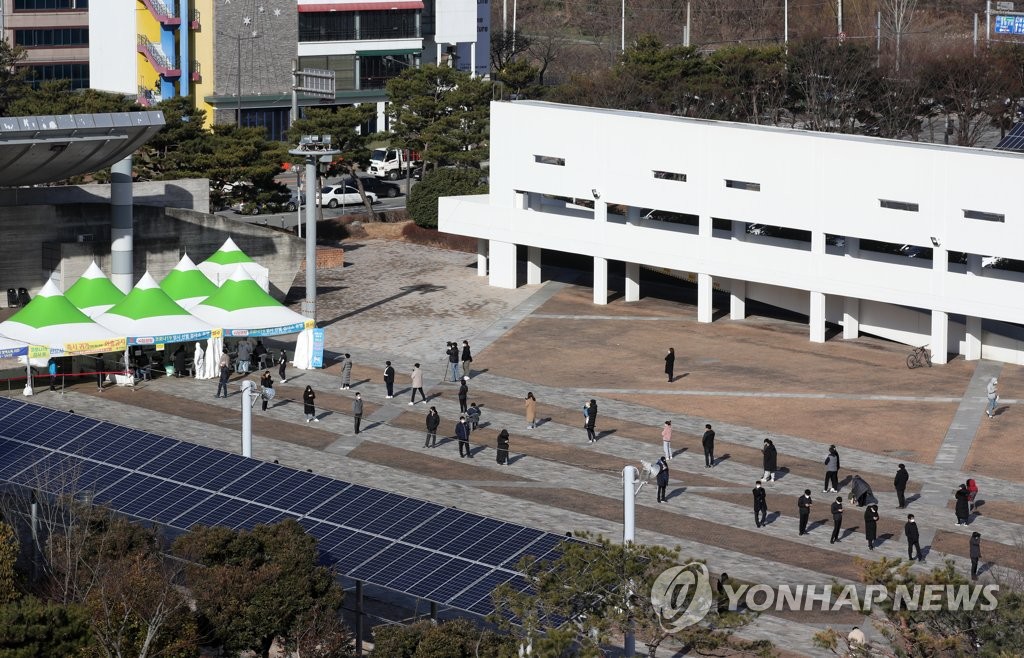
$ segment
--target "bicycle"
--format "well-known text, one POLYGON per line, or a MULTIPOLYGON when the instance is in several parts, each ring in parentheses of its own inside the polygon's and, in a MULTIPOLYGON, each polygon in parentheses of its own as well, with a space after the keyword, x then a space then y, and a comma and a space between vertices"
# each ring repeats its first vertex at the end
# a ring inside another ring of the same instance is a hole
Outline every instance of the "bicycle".
POLYGON ((906 363, 908 368, 911 369, 921 367, 926 364, 928 367, 932 367, 932 361, 927 346, 921 346, 921 347, 914 349, 907 357, 906 363))

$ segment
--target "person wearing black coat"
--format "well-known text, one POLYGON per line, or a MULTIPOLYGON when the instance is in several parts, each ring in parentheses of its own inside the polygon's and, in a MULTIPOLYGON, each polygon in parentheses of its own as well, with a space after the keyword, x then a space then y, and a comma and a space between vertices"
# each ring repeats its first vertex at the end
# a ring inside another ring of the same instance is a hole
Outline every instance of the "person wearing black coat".
POLYGON ((435 407, 432 406, 429 411, 426 417, 426 428, 427 432, 424 447, 436 448, 436 436, 440 421, 439 415, 435 407))
POLYGON ((807 534, 807 526, 813 502, 810 489, 805 489, 804 493, 798 500, 799 524, 799 535, 803 535, 807 534))
POLYGON ((981 532, 973 532, 969 544, 969 554, 971 562, 971 580, 977 580, 979 559, 981 559, 981 532))
POLYGON ((510 444, 508 431, 506 429, 502 429, 497 438, 497 453, 496 460, 499 465, 508 465, 508 453, 510 444))
POLYGON ((664 371, 667 376, 669 383, 673 382, 674 365, 675 357, 674 348, 670 347, 666 356, 665 357, 665 366, 664 371))
POLYGON ((909 474, 905 467, 902 463, 898 465, 898 469, 894 479, 894 486, 898 501, 898 507, 902 509, 906 507, 905 494, 906 489, 909 479, 909 474))
POLYGON ((458 393, 458 398, 460 406, 460 412, 465 414, 468 410, 468 406, 467 402, 468 398, 468 377, 463 377, 458 393))
POLYGON ((391 399, 394 395, 393 386, 394 388, 395 374, 395 370, 390 361, 386 361, 386 366, 384 372, 384 381, 387 393, 386 398, 391 399))
POLYGON ((956 501, 955 506, 955 512, 958 526, 968 524, 969 516, 969 492, 966 484, 961 484, 958 490, 954 492, 956 501))
POLYGON ((172 356, 173 360, 175 375, 176 379, 181 377, 185 374, 186 352, 183 345, 179 345, 179 346, 172 356))
POLYGON ((461 358, 464 376, 470 376, 470 367, 473 360, 471 349, 468 340, 464 340, 461 353, 461 358))
POLYGON ((911 561, 915 559, 915 547, 918 561, 923 561, 924 559, 919 541, 920 540, 919 531, 913 514, 908 514, 908 519, 904 527, 904 532, 908 545, 908 557, 911 561))
POLYGON ((455 432, 458 443, 460 458, 473 458, 469 441, 470 429, 464 414, 456 425, 455 432))
POLYGON ((868 543, 869 550, 874 550, 874 543, 877 538, 877 523, 879 518, 877 505, 868 505, 865 510, 864 516, 865 530, 865 536, 868 543))
POLYGON ((657 503, 667 502, 667 497, 666 492, 669 479, 669 468, 666 460, 663 455, 657 463, 659 468, 656 478, 657 488, 657 503))
POLYGON ((459 358, 460 354, 457 342, 449 342, 446 354, 448 355, 449 365, 452 375, 451 381, 455 382, 459 380, 459 358))
POLYGON ((263 390, 261 395, 262 401, 262 410, 267 411, 269 401, 273 396, 273 381, 269 369, 262 374, 260 381, 260 385, 263 390))
POLYGON ((763 463, 764 473, 762 479, 767 482, 771 482, 775 480, 775 472, 777 469, 777 451, 771 439, 765 439, 763 450, 763 463))
POLYGON ((303 399, 304 413, 306 417, 306 422, 309 423, 310 421, 319 422, 319 420, 316 416, 315 405, 315 394, 311 386, 307 385, 303 393, 303 399))
POLYGON ((712 468, 715 463, 714 453, 715 433, 710 424, 706 424, 702 439, 702 444, 705 461, 705 468, 712 468))
POLYGON ((597 404, 595 399, 591 399, 587 409, 587 417, 585 426, 589 442, 594 444, 596 441, 596 420, 598 411, 597 404))
POLYGON ((839 538, 842 526, 843 510, 842 496, 837 496, 831 506, 831 513, 834 525, 832 535, 829 542, 833 544, 841 540, 839 538))
POLYGON ((758 480, 755 485, 752 491, 753 495, 754 511, 755 525, 759 528, 766 524, 767 507, 766 498, 766 492, 763 488, 760 480, 758 480))

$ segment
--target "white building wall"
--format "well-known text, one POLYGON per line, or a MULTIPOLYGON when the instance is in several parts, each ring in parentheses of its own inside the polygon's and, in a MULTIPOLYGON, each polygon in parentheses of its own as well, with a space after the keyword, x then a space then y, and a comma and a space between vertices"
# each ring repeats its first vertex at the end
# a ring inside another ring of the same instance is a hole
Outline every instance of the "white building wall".
POLYGON ((138 92, 137 72, 136 0, 104 0, 90 3, 89 14, 89 38, 90 88, 135 96, 138 92))
MULTIPOLYGON (((1024 276, 985 269, 980 276, 969 276, 962 265, 950 265, 865 251, 846 256, 843 249, 749 236, 737 241, 729 231, 710 231, 711 217, 812 231, 812 244, 824 245, 825 234, 931 247, 933 237, 942 245, 937 254, 953 251, 1024 260, 1024 209, 1011 194, 1024 178, 1024 159, 1017 154, 576 107, 529 101, 491 104, 490 196, 442 198, 439 211, 440 230, 492 241, 491 270, 508 271, 493 248, 493 240, 751 282, 747 294, 753 299, 768 286, 872 301, 862 305, 861 330, 924 345, 932 325, 929 318, 890 306, 902 306, 1024 324, 1024 276), (592 210, 545 201, 532 205, 516 201, 522 192, 560 196, 608 203, 698 215, 707 230, 650 220, 631 222, 611 213, 607 222, 596 221, 592 210), (1003 223, 964 218, 964 210, 1003 214, 1003 223), (918 204, 918 212, 881 208, 881 199, 918 204), (760 192, 726 187, 726 179, 760 184, 760 192), (686 174, 686 182, 653 177, 654 170, 686 174), (535 156, 564 159, 564 166, 538 162, 535 156)), ((949 327, 948 341, 955 351, 963 336, 962 325, 949 327)), ((827 302, 828 320, 842 320, 842 305, 827 302)))

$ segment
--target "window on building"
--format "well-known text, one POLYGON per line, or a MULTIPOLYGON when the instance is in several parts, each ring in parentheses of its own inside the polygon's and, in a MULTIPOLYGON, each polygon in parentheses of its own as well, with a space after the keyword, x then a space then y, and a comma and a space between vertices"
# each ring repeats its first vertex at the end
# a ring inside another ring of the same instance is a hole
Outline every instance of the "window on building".
POLYGON ((541 155, 534 155, 535 162, 538 163, 559 166, 565 166, 565 158, 541 155))
POLYGON ((404 55, 363 55, 359 56, 360 78, 360 89, 377 89, 384 88, 389 80, 398 76, 406 69, 415 66, 414 56, 410 54, 404 55))
POLYGON ((83 46, 89 44, 89 33, 88 28, 49 28, 47 29, 19 29, 14 31, 15 45, 28 48, 41 47, 52 47, 83 46))
POLYGON ((919 204, 915 203, 884 199, 880 199, 880 207, 887 209, 889 209, 912 212, 919 212, 919 204))
POLYGON ((89 63, 64 63, 62 64, 53 64, 28 66, 29 72, 28 78, 33 87, 37 88, 44 82, 52 80, 68 80, 72 89, 89 88, 89 63))
POLYGON ((761 187, 760 183, 725 179, 725 185, 727 188, 751 191, 761 191, 761 187))
POLYGON ((369 39, 373 40, 382 39, 420 38, 418 27, 417 14, 419 10, 387 10, 385 11, 361 11, 359 17, 360 23, 358 39, 369 39))
POLYGON ((356 89, 355 80, 355 55, 332 55, 328 56, 312 56, 299 58, 299 69, 317 69, 334 71, 336 76, 335 81, 336 91, 351 91, 356 89))
POLYGON ((964 210, 963 212, 965 219, 970 219, 1002 223, 1005 222, 1005 215, 1003 214, 979 211, 971 210, 964 210))
POLYGON ((358 38, 356 31, 356 12, 323 12, 299 13, 299 41, 337 41, 354 40, 358 38))
POLYGON ((687 182, 687 175, 683 173, 679 173, 654 170, 653 175, 654 179, 670 180, 682 182, 687 182))
POLYGON ((289 116, 290 110, 286 108, 271 108, 269 109, 242 109, 240 124, 244 127, 252 127, 265 128, 268 140, 281 141, 285 139, 285 133, 289 125, 289 116))
POLYGON ((14 11, 50 11, 73 10, 84 10, 89 8, 88 0, 15 0, 14 7, 14 11))

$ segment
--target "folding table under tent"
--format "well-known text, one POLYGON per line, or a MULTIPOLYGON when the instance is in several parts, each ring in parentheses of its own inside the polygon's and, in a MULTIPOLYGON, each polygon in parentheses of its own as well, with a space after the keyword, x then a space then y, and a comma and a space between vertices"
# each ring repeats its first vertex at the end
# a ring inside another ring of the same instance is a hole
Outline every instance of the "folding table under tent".
POLYGON ((125 298, 125 293, 116 287, 99 267, 93 261, 87 269, 76 282, 65 291, 64 296, 76 307, 89 317, 94 317, 104 312, 125 298))
POLYGON ((269 295, 243 268, 236 268, 235 272, 227 279, 213 295, 191 309, 193 315, 214 327, 223 328, 222 338, 213 337, 209 340, 203 378, 217 377, 217 360, 223 349, 223 338, 265 337, 299 333, 314 327, 315 322, 289 309, 269 295))
POLYGON ((201 271, 197 267, 186 253, 179 262, 164 278, 159 285, 169 297, 185 310, 190 309, 218 290, 217 286, 201 271))
POLYGON ((197 265, 198 269, 211 281, 216 285, 220 286, 229 279, 237 269, 243 269, 259 286, 265 292, 269 292, 269 269, 255 262, 238 247, 229 237, 218 251, 213 254, 206 260, 197 265))

